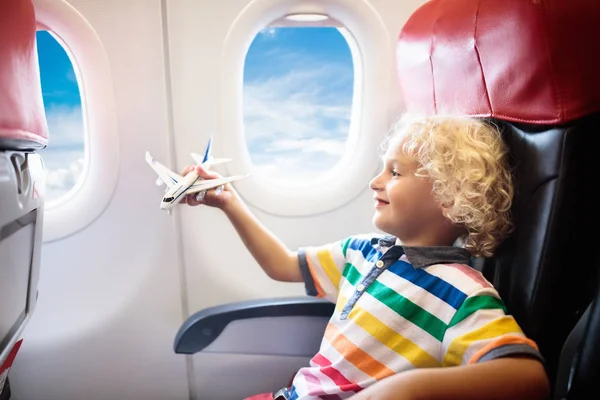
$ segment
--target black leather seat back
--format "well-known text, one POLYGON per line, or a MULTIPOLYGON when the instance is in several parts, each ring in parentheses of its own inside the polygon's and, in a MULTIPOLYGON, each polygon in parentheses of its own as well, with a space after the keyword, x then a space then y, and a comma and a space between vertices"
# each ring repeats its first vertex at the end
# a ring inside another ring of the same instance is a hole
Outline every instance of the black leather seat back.
MULTIPOLYGON (((597 277, 596 292, 594 299, 580 319, 567 339, 562 351, 558 371, 554 395, 554 400, 583 400, 600 398, 600 281, 597 277)), ((596 264, 599 268, 600 264, 596 264)))
POLYGON ((545 358, 552 378, 557 367, 562 344, 592 298, 595 287, 594 278, 597 240, 593 232, 600 227, 600 210, 594 193, 594 184, 598 178, 600 155, 596 155, 600 144, 600 113, 560 126, 553 127, 524 125, 495 121, 502 128, 511 152, 516 189, 513 213, 516 229, 506 242, 501 245, 495 257, 486 262, 484 271, 497 287, 507 306, 527 334, 537 342, 545 358))

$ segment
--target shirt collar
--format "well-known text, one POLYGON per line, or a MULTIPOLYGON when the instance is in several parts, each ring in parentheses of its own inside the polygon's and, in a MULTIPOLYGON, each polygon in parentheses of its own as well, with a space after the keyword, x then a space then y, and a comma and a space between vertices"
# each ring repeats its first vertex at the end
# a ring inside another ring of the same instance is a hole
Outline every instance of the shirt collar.
POLYGON ((437 264, 452 264, 454 263, 467 265, 471 265, 471 255, 469 251, 463 248, 452 246, 400 246, 396 245, 396 237, 391 236, 377 237, 372 238, 371 245, 378 245, 385 248, 390 248, 396 246, 403 249, 402 253, 405 254, 409 262, 416 268, 421 268, 437 264))

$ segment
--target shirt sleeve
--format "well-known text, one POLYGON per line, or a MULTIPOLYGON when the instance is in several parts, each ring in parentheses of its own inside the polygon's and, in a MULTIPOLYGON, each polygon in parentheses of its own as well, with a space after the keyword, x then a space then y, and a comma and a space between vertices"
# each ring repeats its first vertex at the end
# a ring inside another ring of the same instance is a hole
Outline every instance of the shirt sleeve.
POLYGON ((317 247, 307 247, 299 249, 298 254, 299 263, 305 283, 306 291, 308 295, 326 299, 332 302, 336 302, 339 292, 340 283, 342 279, 343 271, 347 262, 346 252, 347 246, 351 239, 349 238, 344 240, 338 241, 325 245, 317 247))
POLYGON ((535 342, 525 336, 513 316, 507 314, 505 306, 494 288, 483 288, 468 296, 463 302, 448 325, 442 341, 443 361, 443 366, 455 366, 480 362, 508 356, 524 356, 536 358, 543 362, 544 361, 535 342))

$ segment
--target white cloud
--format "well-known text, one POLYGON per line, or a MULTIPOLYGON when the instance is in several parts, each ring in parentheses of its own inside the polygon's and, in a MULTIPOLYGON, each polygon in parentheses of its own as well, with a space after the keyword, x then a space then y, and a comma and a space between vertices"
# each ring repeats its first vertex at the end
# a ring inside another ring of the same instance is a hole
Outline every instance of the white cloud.
POLYGON ((258 33, 268 38, 274 38, 276 35, 276 29, 272 27, 268 27, 263 29, 258 33))
POLYGON ((339 157, 343 154, 344 144, 339 142, 341 140, 314 138, 310 138, 308 139, 302 139, 298 140, 288 139, 275 139, 273 142, 262 149, 263 152, 268 153, 283 151, 293 151, 296 153, 310 153, 319 152, 334 156, 339 157))
POLYGON ((47 202, 55 200, 61 197, 70 191, 76 184, 81 176, 84 166, 85 160, 82 158, 72 161, 64 168, 60 168, 52 170, 47 169, 46 174, 46 200, 47 202))
POLYGON ((84 138, 84 132, 82 112, 79 106, 72 107, 51 105, 46 111, 46 115, 49 131, 49 149, 67 146, 71 147, 76 146, 83 148, 84 138))
POLYGON ((340 158, 344 151, 349 131, 353 77, 352 66, 341 66, 332 62, 316 64, 301 60, 296 60, 288 71, 281 75, 261 81, 246 82, 244 88, 244 120, 245 132, 251 156, 257 171, 273 179, 287 179, 308 180, 317 176, 332 167, 340 158))
POLYGON ((73 82, 78 84, 77 78, 73 69, 69 69, 67 72, 66 77, 69 81, 73 82))
POLYGON ((326 154, 317 156, 315 157, 304 157, 301 155, 295 155, 291 156, 270 158, 269 163, 262 164, 258 164, 254 166, 253 174, 259 174, 266 177, 271 181, 275 181, 282 185, 297 187, 321 176, 323 172, 329 169, 338 161, 338 157, 332 157, 326 154))
POLYGON ((48 146, 39 152, 44 161, 46 172, 46 201, 53 201, 64 195, 73 188, 81 176, 85 164, 84 151, 84 126, 80 107, 52 106, 46 110, 49 132, 49 139, 48 146))

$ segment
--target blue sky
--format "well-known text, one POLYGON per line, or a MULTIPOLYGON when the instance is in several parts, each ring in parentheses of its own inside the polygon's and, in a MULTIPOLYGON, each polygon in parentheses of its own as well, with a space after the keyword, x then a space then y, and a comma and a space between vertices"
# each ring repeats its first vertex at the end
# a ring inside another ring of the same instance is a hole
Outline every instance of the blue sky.
POLYGON ((67 54, 61 45, 47 31, 37 31, 37 37, 38 57, 39 61, 43 100, 49 129, 49 146, 40 152, 44 160, 47 172, 47 202, 55 199, 64 194, 75 185, 83 170, 84 156, 84 147, 83 124, 80 95, 78 85, 73 66, 67 54))
MULTIPOLYGON (((288 179, 307 180, 329 169, 341 156, 348 133, 353 89, 354 72, 350 50, 345 39, 336 28, 267 28, 255 37, 248 52, 244 69, 244 126, 251 158, 259 171, 274 179, 288 179)), ((83 127, 79 89, 71 61, 60 44, 49 33, 40 31, 37 35, 42 89, 50 133, 49 144, 42 152, 48 172, 48 200, 56 199, 72 188, 81 174, 84 154, 83 127)))

